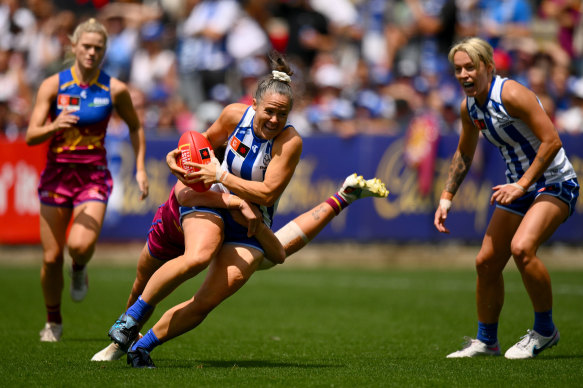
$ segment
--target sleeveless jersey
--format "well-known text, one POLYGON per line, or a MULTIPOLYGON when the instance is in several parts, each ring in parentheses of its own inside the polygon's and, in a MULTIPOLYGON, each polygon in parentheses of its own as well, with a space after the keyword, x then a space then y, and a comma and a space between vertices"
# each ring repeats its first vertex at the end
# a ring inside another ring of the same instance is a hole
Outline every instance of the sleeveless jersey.
MULTIPOLYGON (((255 116, 255 111, 252 107, 248 107, 239 123, 228 139, 227 146, 223 162, 221 168, 230 172, 230 173, 246 180, 257 181, 264 181, 265 172, 272 158, 273 139, 267 141, 256 136, 253 130, 253 120, 255 116)), ((279 199, 278 199, 272 207, 260 206, 260 209, 263 214, 264 221, 267 226, 271 227, 279 199)), ((286 124, 284 131, 291 125, 286 124)))
POLYGON ((91 81, 89 85, 81 85, 74 73, 72 68, 59 72, 59 86, 57 98, 51 106, 50 117, 52 121, 65 109, 72 110, 74 115, 79 116, 79 120, 74 128, 59 131, 52 137, 48 152, 47 163, 68 163, 91 164, 95 166, 107 166, 106 151, 104 147, 104 140, 108 123, 113 107, 110 89, 110 76, 101 71, 95 79, 91 81))
MULTIPOLYGON (((506 183, 513 183, 519 180, 532 163, 540 146, 541 142, 523 121, 509 115, 502 102, 502 88, 507 79, 496 76, 492 81, 488 99, 483 106, 479 106, 474 97, 467 97, 467 105, 469 114, 472 121, 486 139, 498 148, 506 164, 506 183)), ((534 190, 549 184, 562 182, 577 176, 562 147, 544 174, 536 181, 534 190)))

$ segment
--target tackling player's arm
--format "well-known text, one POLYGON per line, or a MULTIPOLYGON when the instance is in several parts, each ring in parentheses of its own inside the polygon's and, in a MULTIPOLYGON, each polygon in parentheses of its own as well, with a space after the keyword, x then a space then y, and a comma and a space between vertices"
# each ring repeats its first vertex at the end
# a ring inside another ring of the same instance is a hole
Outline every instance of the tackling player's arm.
POLYGON ((25 139, 28 145, 36 145, 41 143, 52 137, 56 132, 60 130, 73 128, 79 119, 72 111, 65 109, 52 121, 48 120, 52 103, 56 100, 58 94, 59 80, 59 75, 56 74, 42 81, 38 91, 35 104, 33 108, 25 139))

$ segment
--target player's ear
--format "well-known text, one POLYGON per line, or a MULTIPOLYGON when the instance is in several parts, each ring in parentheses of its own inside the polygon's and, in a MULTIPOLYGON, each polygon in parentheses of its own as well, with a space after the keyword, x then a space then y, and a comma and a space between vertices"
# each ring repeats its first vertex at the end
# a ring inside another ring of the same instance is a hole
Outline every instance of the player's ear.
POLYGON ((258 106, 256 98, 253 98, 252 108, 255 110, 257 110, 257 104, 258 106))

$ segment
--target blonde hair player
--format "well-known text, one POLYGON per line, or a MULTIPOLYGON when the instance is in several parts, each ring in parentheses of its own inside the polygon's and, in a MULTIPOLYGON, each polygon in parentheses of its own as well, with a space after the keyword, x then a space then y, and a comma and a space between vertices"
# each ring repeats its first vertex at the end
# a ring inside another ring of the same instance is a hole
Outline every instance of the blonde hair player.
POLYGON ((538 249, 574 211, 579 189, 575 172, 565 153, 557 131, 534 93, 517 82, 496 75, 492 47, 481 38, 468 38, 454 45, 449 52, 449 60, 453 65, 456 77, 467 97, 461 103, 462 129, 458 145, 450 166, 447 180, 434 219, 434 225, 441 233, 449 233, 445 223, 455 195, 470 168, 480 133, 499 150, 506 164, 506 182, 493 187, 490 203, 496 205, 476 260, 478 328, 477 337, 469 340, 462 350, 449 354, 449 358, 501 355, 497 332, 504 297, 504 282, 502 272, 511 256, 518 268, 534 309, 534 325, 523 338, 505 352, 505 357, 511 359, 531 358, 559 343, 559 332, 552 319, 552 296, 550 275, 537 254, 538 249))
POLYGON ((77 302, 83 300, 88 290, 87 265, 93 254, 96 242, 101 230, 107 203, 113 184, 107 165, 104 139, 110 116, 114 109, 128 125, 136 162, 136 179, 143 200, 148 194, 148 183, 144 160, 145 156, 145 142, 144 133, 125 84, 100 70, 107 43, 107 33, 103 25, 91 18, 76 27, 71 40, 74 63, 71 67, 45 79, 40 86, 26 135, 27 144, 34 145, 49 141, 46 167, 42 173, 38 189, 40 201, 40 234, 43 250, 43 262, 41 272, 41 282, 48 320, 39 335, 42 342, 55 342, 60 340, 62 334, 61 297, 64 281, 63 276, 64 250, 66 246, 72 259, 70 297, 77 302), (71 219, 72 223, 68 237, 66 232, 71 219))

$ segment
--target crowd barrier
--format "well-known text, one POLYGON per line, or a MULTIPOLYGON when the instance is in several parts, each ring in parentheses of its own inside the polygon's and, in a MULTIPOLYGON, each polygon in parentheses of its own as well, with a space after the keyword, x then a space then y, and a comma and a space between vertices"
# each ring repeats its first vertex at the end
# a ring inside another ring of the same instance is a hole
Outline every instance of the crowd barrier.
MULTIPOLYGON (((457 135, 442 136, 436 144, 436 155, 431 164, 433 172, 428 181, 420 182, 419 168, 406 161, 406 138, 390 136, 358 136, 345 139, 333 136, 318 136, 305 138, 301 161, 292 180, 280 200, 274 226, 274 230, 321 202, 334 193, 347 175, 356 172, 367 178, 375 176, 383 180, 390 192, 387 199, 365 199, 355 202, 339 215, 317 236, 317 241, 350 240, 361 242, 381 241, 434 243, 450 240, 477 242, 481 240, 493 209, 489 202, 492 187, 503 182, 505 168, 497 149, 481 140, 472 168, 455 198, 447 222, 451 235, 438 234, 433 225, 434 210, 446 177, 450 159, 457 145, 457 135)), ((100 241, 117 241, 144 240, 157 207, 165 201, 175 180, 165 163, 165 154, 176 146, 177 139, 148 139, 146 163, 150 185, 150 196, 141 202, 135 179, 133 151, 129 141, 112 138, 107 139, 109 166, 114 178, 114 190, 110 199, 100 241)), ((0 142, 0 244, 33 244, 39 242, 39 204, 36 190, 40 173, 44 165, 45 145, 30 147, 23 142, 0 142)), ((583 240, 583 200, 577 203, 574 215, 556 231, 551 241, 578 244, 583 240)), ((565 148, 579 176, 583 177, 583 136, 566 136, 561 137, 565 148)))

